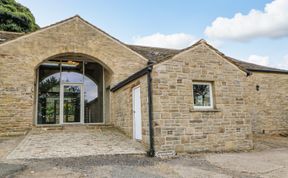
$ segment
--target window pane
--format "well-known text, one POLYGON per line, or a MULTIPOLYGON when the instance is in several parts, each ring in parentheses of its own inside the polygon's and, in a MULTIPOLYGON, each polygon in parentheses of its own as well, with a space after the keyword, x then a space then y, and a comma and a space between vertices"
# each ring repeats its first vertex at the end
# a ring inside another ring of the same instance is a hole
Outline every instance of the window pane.
POLYGON ((103 121, 103 68, 101 65, 94 63, 86 62, 85 64, 85 68, 84 89, 84 102, 85 106, 84 113, 84 118, 85 123, 102 123, 103 121))
POLYGON ((194 102, 194 106, 201 106, 199 107, 204 106, 202 107, 209 106, 207 107, 211 106, 210 89, 210 85, 206 84, 193 84, 193 92, 194 102))
POLYGON ((64 97, 63 114, 63 118, 65 123, 74 122, 80 122, 81 114, 81 88, 78 86, 73 86, 65 85, 64 88, 64 97))
POLYGON ((62 66, 61 81, 65 83, 83 83, 83 62, 79 61, 62 61, 62 66))
POLYGON ((38 116, 37 120, 38 120, 37 124, 58 124, 59 122, 59 114, 60 110, 59 106, 60 96, 60 65, 57 63, 48 62, 50 63, 45 63, 40 66, 39 69, 39 76, 38 97, 38 116))

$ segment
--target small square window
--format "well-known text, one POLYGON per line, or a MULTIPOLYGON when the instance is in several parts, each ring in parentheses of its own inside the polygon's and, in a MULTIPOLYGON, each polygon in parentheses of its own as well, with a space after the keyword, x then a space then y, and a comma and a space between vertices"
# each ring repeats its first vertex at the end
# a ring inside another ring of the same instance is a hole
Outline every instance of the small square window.
POLYGON ((213 102, 212 87, 211 83, 205 82, 197 82, 193 83, 193 92, 194 104, 194 108, 199 109, 212 109, 213 107, 213 102))

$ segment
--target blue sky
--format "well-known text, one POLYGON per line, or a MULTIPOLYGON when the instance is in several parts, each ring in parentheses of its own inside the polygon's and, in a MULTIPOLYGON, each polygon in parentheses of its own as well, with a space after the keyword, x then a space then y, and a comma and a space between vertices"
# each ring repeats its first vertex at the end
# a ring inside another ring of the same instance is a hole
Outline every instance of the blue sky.
POLYGON ((203 38, 224 53, 232 57, 264 65, 288 69, 288 0, 213 0, 203 0, 199 1, 183 0, 147 0, 143 1, 131 0, 114 1, 110 0, 51 0, 47 1, 31 0, 19 0, 17 1, 30 8, 36 19, 36 22, 42 27, 78 14, 85 19, 113 36, 126 43, 133 44, 174 48, 183 48, 189 46, 197 40, 203 38))

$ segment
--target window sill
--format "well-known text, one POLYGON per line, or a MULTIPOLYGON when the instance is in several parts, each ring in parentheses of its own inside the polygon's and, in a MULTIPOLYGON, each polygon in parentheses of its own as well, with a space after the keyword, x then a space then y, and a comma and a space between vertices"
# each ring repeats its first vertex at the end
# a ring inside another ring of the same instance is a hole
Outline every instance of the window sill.
POLYGON ((198 108, 192 108, 188 111, 193 112, 221 112, 221 110, 216 108, 202 108, 204 109, 198 108))

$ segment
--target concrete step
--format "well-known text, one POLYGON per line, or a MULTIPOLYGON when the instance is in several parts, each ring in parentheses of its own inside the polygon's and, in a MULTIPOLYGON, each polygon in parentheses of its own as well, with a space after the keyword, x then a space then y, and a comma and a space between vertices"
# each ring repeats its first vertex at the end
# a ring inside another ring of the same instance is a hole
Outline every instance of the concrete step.
POLYGON ((67 131, 78 132, 82 132, 91 130, 104 129, 108 128, 112 128, 114 126, 107 124, 68 124, 70 125, 66 124, 68 125, 51 125, 35 126, 32 129, 32 130, 35 134, 35 132, 52 131, 54 130, 57 131, 67 131))

